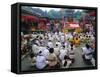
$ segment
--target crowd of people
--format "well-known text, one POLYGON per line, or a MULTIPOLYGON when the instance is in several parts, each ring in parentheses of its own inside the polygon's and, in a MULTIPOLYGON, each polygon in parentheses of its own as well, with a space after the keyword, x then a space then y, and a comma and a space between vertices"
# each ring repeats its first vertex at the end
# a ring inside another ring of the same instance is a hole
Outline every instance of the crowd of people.
POLYGON ((50 69, 54 68, 52 69, 59 68, 70 68, 71 64, 73 64, 75 61, 75 52, 76 48, 82 44, 86 45, 82 47, 82 57, 84 61, 88 64, 91 62, 93 65, 94 67, 95 65, 95 61, 92 60, 95 59, 95 35, 96 34, 87 32, 85 33, 79 33, 73 32, 65 33, 58 31, 60 32, 48 32, 50 31, 43 33, 36 33, 32 32, 34 33, 24 35, 22 31, 21 36, 22 40, 21 43, 21 47, 22 55, 26 53, 24 52, 29 52, 29 57, 30 65, 36 68, 37 69, 46 69, 46 68, 50 69))

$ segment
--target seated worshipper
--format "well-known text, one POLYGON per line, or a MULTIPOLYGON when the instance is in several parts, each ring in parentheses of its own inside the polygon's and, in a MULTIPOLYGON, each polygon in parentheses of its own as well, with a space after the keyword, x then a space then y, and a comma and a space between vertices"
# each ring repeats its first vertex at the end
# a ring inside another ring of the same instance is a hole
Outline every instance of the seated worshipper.
POLYGON ((39 51, 42 51, 42 55, 47 59, 49 53, 49 49, 48 51, 47 47, 39 47, 39 51))
POLYGON ((65 42, 65 38, 64 34, 62 34, 60 39, 61 43, 64 42, 65 42))
POLYGON ((41 46, 44 46, 45 44, 44 40, 41 36, 39 40, 41 46))
POLYGON ((47 59, 49 67, 50 68, 56 68, 57 62, 57 57, 54 53, 54 49, 52 48, 49 49, 49 54, 47 59))
POLYGON ((68 46, 70 43, 66 37, 65 44, 65 46, 69 47, 68 46))
POLYGON ((88 43, 89 43, 90 40, 89 39, 88 35, 86 35, 85 40, 86 45, 88 43))
POLYGON ((72 51, 71 50, 72 47, 74 51, 75 49, 75 47, 73 43, 71 43, 70 45, 69 43, 68 50, 68 51, 72 51))
POLYGON ((29 60, 31 64, 31 66, 35 66, 36 62, 35 64, 36 61, 36 58, 34 54, 32 53, 30 53, 29 56, 29 60))
POLYGON ((64 60, 62 60, 62 68, 69 68, 69 66, 70 66, 72 62, 68 56, 66 54, 64 57, 64 60))
POLYGON ((36 59, 36 68, 39 69, 44 69, 46 67, 47 63, 46 58, 43 56, 42 51, 40 51, 37 56, 36 59))
POLYGON ((60 39, 57 32, 55 32, 54 37, 55 40, 59 41, 60 39))
POLYGON ((68 49, 69 43, 66 41, 62 43, 62 46, 65 46, 65 49, 68 49))
POLYGON ((68 38, 69 42, 73 42, 73 36, 70 32, 68 35, 68 38))
POLYGON ((72 47, 70 51, 68 52, 69 56, 69 57, 72 62, 73 63, 75 59, 74 60, 75 56, 75 55, 73 47, 72 47))
POLYGON ((91 35, 91 41, 95 41, 95 39, 94 35, 91 35))
POLYGON ((76 47, 80 45, 80 39, 81 38, 77 37, 75 38, 74 39, 74 43, 76 47))
POLYGON ((58 58, 60 51, 60 49, 57 43, 55 49, 54 47, 54 52, 58 58))
POLYGON ((92 41, 90 45, 90 46, 93 51, 93 57, 96 61, 96 50, 95 52, 96 45, 95 41, 92 41))
POLYGON ((84 33, 81 37, 81 39, 80 39, 82 43, 85 43, 86 35, 84 33))
POLYGON ((47 34, 49 38, 51 37, 51 33, 50 32, 48 33, 47 34))
POLYGON ((34 43, 36 43, 39 47, 40 43, 39 40, 39 36, 38 36, 34 39, 34 43))
POLYGON ((61 61, 64 60, 64 56, 69 54, 68 53, 68 52, 66 48, 65 47, 64 45, 60 50, 60 54, 59 57, 61 61))
POLYGON ((32 52, 35 54, 33 55, 37 55, 39 52, 39 48, 38 43, 37 45, 36 43, 32 45, 32 52))
POLYGON ((65 35, 66 40, 68 40, 69 37, 67 32, 65 35))
POLYGON ((49 40, 47 44, 47 45, 49 48, 53 48, 53 44, 51 40, 49 40))
POLYGON ((58 41, 57 40, 56 45, 58 45, 59 48, 61 48, 61 43, 62 42, 58 41))
POLYGON ((86 64, 91 64, 91 61, 93 57, 93 51, 89 45, 87 44, 86 43, 86 47, 83 48, 83 53, 82 54, 83 60, 84 60, 86 64))
POLYGON ((80 42, 82 42, 83 44, 84 40, 83 35, 82 34, 78 35, 80 36, 80 42))
POLYGON ((53 41, 54 38, 52 34, 50 37, 49 35, 49 40, 53 41))

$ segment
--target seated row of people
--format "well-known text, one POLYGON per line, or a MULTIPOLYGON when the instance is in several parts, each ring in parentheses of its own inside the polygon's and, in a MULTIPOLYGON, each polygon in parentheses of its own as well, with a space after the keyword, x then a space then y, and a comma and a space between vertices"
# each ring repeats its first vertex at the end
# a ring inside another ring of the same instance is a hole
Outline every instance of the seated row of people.
MULTIPOLYGON (((37 69, 44 69, 45 67, 50 68, 59 68, 57 67, 61 68, 65 68, 63 67, 67 68, 71 65, 70 64, 74 62, 74 55, 75 55, 72 46, 70 50, 71 51, 66 50, 65 46, 63 46, 60 50, 56 48, 52 48, 46 49, 48 48, 42 48, 37 54, 32 56, 31 54, 30 56, 30 60, 32 65, 35 65, 37 69)), ((32 54, 34 54, 33 52, 32 54)))

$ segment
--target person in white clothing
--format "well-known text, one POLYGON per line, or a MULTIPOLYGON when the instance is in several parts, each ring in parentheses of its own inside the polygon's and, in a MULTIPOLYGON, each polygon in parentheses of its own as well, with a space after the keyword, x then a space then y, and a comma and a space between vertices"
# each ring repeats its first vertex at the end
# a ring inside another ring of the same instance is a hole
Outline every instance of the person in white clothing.
POLYGON ((93 51, 88 44, 85 45, 87 46, 83 48, 83 54, 82 52, 83 59, 87 64, 91 64, 91 61, 93 57, 93 51))
POLYGON ((60 41, 57 41, 56 44, 56 46, 57 44, 60 49, 61 45, 60 41))
POLYGON ((68 51, 72 51, 71 50, 72 47, 74 52, 75 48, 75 47, 73 43, 71 43, 70 45, 69 43, 68 50, 68 51))
POLYGON ((49 40, 49 43, 48 41, 47 45, 49 48, 53 48, 53 44, 51 40, 49 40))
POLYGON ((47 63, 46 58, 42 55, 42 51, 40 51, 36 58, 36 68, 39 69, 44 69, 46 67, 47 63))
POLYGON ((60 41, 61 39, 61 43, 64 42, 65 42, 65 38, 64 34, 62 36, 61 34, 61 38, 60 41))
POLYGON ((60 51, 60 49, 57 43, 55 49, 54 47, 54 52, 58 58, 60 51))
POLYGON ((55 32, 54 37, 55 40, 59 41, 60 40, 59 36, 57 32, 55 32))
POLYGON ((64 57, 64 60, 62 60, 62 64, 61 67, 64 68, 69 68, 69 66, 70 66, 72 62, 68 56, 66 54, 64 57))
POLYGON ((70 60, 72 61, 73 64, 75 59, 74 60, 75 57, 75 53, 73 48, 73 46, 69 52, 68 52, 70 60))
POLYGON ((44 49, 42 52, 43 56, 47 59, 49 52, 49 51, 45 46, 44 49))
POLYGON ((68 53, 64 45, 61 50, 60 48, 60 53, 59 57, 61 61, 64 60, 64 56, 67 55, 68 55, 68 53))
POLYGON ((38 50, 39 52, 39 46, 37 44, 33 44, 32 47, 32 51, 35 55, 39 53, 38 50))

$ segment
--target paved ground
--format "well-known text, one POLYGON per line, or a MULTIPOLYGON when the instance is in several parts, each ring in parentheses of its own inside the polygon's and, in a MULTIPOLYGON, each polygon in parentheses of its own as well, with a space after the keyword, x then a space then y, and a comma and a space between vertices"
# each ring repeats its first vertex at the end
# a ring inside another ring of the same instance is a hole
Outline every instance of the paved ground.
POLYGON ((84 67, 91 67, 91 65, 89 65, 85 64, 82 58, 82 51, 81 47, 77 47, 79 48, 76 48, 75 53, 75 62, 69 67, 71 68, 84 67))
MULTIPOLYGON (((82 44, 81 46, 76 48, 75 51, 75 62, 69 67, 72 68, 85 67, 91 67, 93 65, 88 65, 84 63, 81 55, 82 53, 82 49, 81 51, 82 44)), ((22 71, 33 70, 34 70, 34 67, 31 67, 30 64, 29 60, 29 56, 27 55, 22 61, 21 63, 22 71)))

